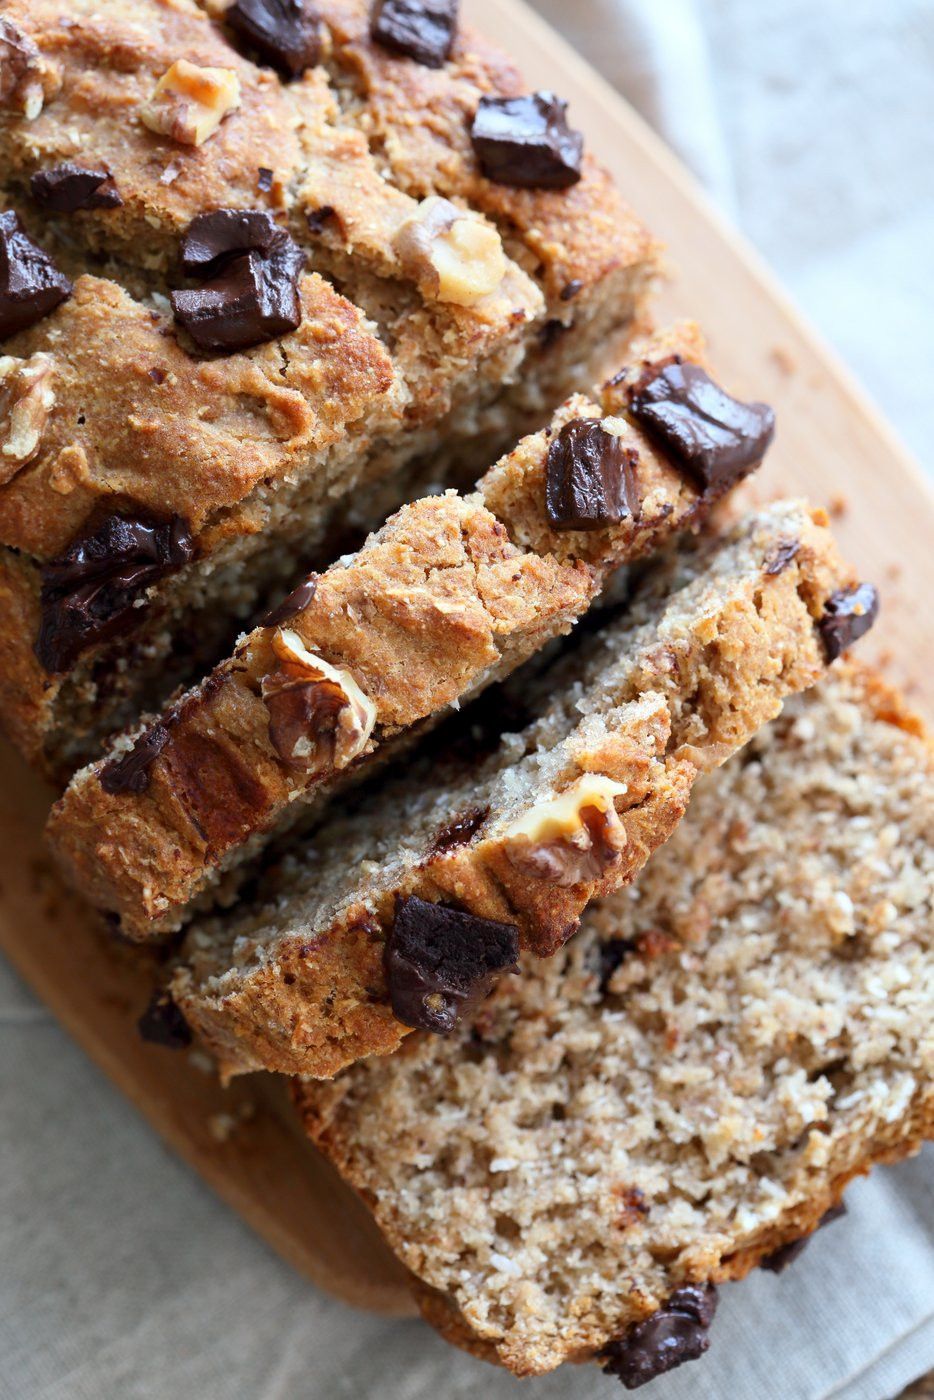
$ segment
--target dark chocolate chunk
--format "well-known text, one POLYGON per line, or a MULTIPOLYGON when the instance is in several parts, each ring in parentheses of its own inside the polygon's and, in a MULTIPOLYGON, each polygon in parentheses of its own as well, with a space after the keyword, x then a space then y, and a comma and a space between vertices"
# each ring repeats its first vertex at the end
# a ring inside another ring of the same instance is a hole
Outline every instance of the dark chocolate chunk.
POLYGON ((32 196, 43 210, 56 213, 69 213, 77 211, 116 208, 124 204, 108 170, 81 167, 73 163, 67 162, 48 170, 36 172, 31 178, 30 185, 32 196))
POLYGON ((436 836, 431 849, 432 855, 439 855, 468 843, 491 814, 489 806, 474 809, 456 818, 441 829, 436 836))
POLYGON ((257 183, 258 189, 262 192, 267 193, 272 189, 275 174, 273 169, 265 167, 259 167, 257 174, 257 183))
POLYGON ((453 1031, 462 1016, 471 1014, 489 994, 499 974, 516 970, 520 937, 516 926, 483 919, 462 911, 411 896, 398 898, 394 925, 385 949, 385 967, 393 1012, 404 1024, 443 1035, 453 1031))
MULTIPOLYGON (((761 1261, 760 1268, 778 1274, 784 1272, 804 1251, 811 1239, 811 1234, 807 1234, 780 1247, 761 1261)), ((827 1210, 817 1223, 815 1230, 818 1230, 847 1214, 847 1207, 842 1201, 827 1210)))
POLYGON ((546 465, 546 509, 550 524, 557 530, 593 530, 639 516, 640 504, 635 477, 638 455, 633 449, 626 448, 620 438, 607 432, 599 419, 575 419, 566 424, 550 445, 546 465))
POLYGON ((330 219, 335 216, 335 209, 330 206, 321 206, 319 209, 306 211, 306 222, 311 233, 317 235, 321 233, 330 219))
POLYGON ((606 994, 613 976, 626 957, 637 950, 638 946, 636 940, 625 938, 615 938, 599 944, 599 971, 600 979, 599 986, 602 994, 606 994))
POLYGON ((714 1284, 686 1284, 673 1293, 664 1305, 650 1317, 629 1327, 623 1337, 608 1344, 600 1354, 604 1372, 616 1376, 627 1390, 636 1389, 660 1375, 702 1355, 710 1346, 708 1331, 717 1307, 717 1291, 714 1284))
POLYGON ((800 547, 800 540, 789 540, 779 544, 765 562, 764 571, 767 576, 778 576, 793 562, 799 551, 800 547))
POLYGON ((583 141, 581 133, 569 127, 566 119, 567 103, 550 91, 542 90, 525 96, 508 98, 482 97, 471 128, 473 147, 484 175, 497 182, 523 188, 564 188, 577 182, 581 176, 583 141))
POLYGON ((458 9, 458 0, 375 0, 371 19, 371 34, 374 41, 394 52, 401 54, 431 68, 441 68, 450 54, 456 33, 458 9))
POLYGON ((73 285, 57 268, 49 256, 23 232, 19 217, 13 211, 2 211, 0 215, 0 341, 34 325, 73 293, 73 285))
POLYGON ((185 565, 194 557, 195 549, 187 523, 180 515, 161 521, 147 513, 118 513, 107 515, 74 542, 63 555, 46 563, 41 569, 41 625, 35 652, 44 669, 51 675, 67 673, 83 650, 102 640, 130 632, 145 617, 145 609, 135 605, 146 590, 166 574, 185 565))
POLYGON ((201 349, 219 352, 239 351, 275 339, 299 327, 303 312, 297 285, 307 257, 289 235, 280 230, 268 252, 253 250, 225 260, 218 274, 198 289, 174 291, 171 298, 175 315, 201 349))
POLYGON ((181 263, 186 273, 196 278, 207 278, 215 275, 228 260, 251 251, 267 254, 273 249, 282 232, 266 211, 224 208, 196 216, 188 226, 180 247, 181 263))
POLYGON ((148 788, 150 780, 149 769, 167 743, 170 736, 168 726, 157 724, 140 735, 130 750, 119 757, 111 758, 100 771, 99 780, 104 791, 111 795, 121 795, 129 792, 139 794, 148 788))
POLYGON ((318 574, 313 574, 294 589, 281 603, 262 618, 259 625, 265 627, 278 627, 289 621, 310 605, 314 598, 318 581, 318 574))
POLYGON ((224 19, 231 29, 263 58, 287 77, 298 77, 307 69, 316 65, 321 55, 320 17, 309 0, 235 0, 224 12, 224 19))
POLYGON ((571 300, 578 295, 583 288, 584 284, 582 280, 578 279, 573 279, 565 285, 560 294, 560 299, 565 302, 571 300))
POLYGON ((722 390, 700 366, 676 359, 650 368, 634 386, 630 402, 630 413, 712 494, 720 494, 759 464, 774 436, 775 422, 773 410, 763 402, 743 403, 722 390))
POLYGON ((144 1041, 171 1049, 184 1049, 192 1043, 192 1032, 183 1014, 166 989, 155 992, 147 1008, 137 1022, 139 1034, 144 1041))
POLYGON ((851 588, 837 591, 827 601, 823 616, 818 624, 828 661, 834 661, 857 640, 870 630, 878 617, 880 602, 878 592, 874 586, 868 583, 862 583, 851 588))

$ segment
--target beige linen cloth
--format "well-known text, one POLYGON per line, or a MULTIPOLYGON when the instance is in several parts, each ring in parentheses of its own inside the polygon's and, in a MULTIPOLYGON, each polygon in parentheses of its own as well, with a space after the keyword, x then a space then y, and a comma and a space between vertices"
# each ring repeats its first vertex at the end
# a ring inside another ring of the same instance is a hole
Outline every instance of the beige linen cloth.
MULTIPOLYGON (((583 1367, 524 1384, 448 1348, 423 1325, 355 1314, 296 1277, 167 1151, 9 971, 0 966, 0 1400, 477 1400, 593 1400, 622 1394, 617 1382, 583 1367)), ((761 248, 806 309, 854 366, 929 467, 934 315, 930 262, 934 243, 934 4, 924 0, 542 0, 539 7, 633 99, 761 248)), ((849 1217, 817 1235, 802 1259, 781 1278, 762 1273, 725 1289, 707 1358, 652 1384, 652 1400, 887 1400, 934 1363, 934 1183, 930 1156, 852 1186, 849 1217)))

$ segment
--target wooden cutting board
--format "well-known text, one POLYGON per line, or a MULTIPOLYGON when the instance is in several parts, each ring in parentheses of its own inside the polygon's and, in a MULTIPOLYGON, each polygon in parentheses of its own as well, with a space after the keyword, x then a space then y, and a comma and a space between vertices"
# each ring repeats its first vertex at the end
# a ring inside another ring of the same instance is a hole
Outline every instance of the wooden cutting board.
MULTIPOLYGON (((672 278, 660 297, 659 318, 690 315, 704 323, 718 370, 735 391, 773 402, 779 417, 779 438, 754 489, 757 499, 791 491, 834 507, 843 550, 883 592, 883 618, 860 654, 882 660, 924 711, 934 718, 934 625, 918 602, 934 596, 934 502, 914 463, 857 385, 790 307, 769 273, 718 216, 674 158, 625 103, 519 0, 464 0, 465 15, 521 59, 531 85, 552 87, 570 100, 572 120, 611 169, 629 202, 669 247, 672 278)), ((96 1063, 114 1080, 155 1128, 279 1253, 315 1283, 351 1304, 388 1314, 412 1313, 402 1268, 389 1253, 365 1210, 303 1138, 288 1107, 283 1084, 271 1076, 251 1076, 222 1091, 197 1053, 175 1054, 140 1042, 134 1021, 149 999, 155 956, 99 936, 74 899, 55 887, 39 840, 51 797, 7 747, 0 748, 0 783, 6 796, 0 816, 0 948, 96 1063)))

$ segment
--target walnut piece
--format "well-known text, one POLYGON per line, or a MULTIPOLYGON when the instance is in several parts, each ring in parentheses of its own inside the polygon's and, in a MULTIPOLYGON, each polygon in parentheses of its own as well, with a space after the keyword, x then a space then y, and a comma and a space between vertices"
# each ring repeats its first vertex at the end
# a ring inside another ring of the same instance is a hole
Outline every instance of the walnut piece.
POLYGON ((53 386, 54 368, 51 357, 41 352, 26 360, 8 356, 0 357, 0 484, 6 484, 38 454, 44 429, 55 402, 53 386))
POLYGON ((142 107, 140 114, 143 123, 156 134, 167 136, 181 144, 200 147, 215 133, 226 116, 241 106, 241 90, 239 78, 234 70, 214 67, 201 67, 181 58, 160 79, 149 102, 142 107))
POLYGON ((0 109, 16 112, 31 121, 39 116, 46 101, 60 90, 62 82, 60 69, 42 56, 35 43, 9 20, 0 18, 0 109))
POLYGON ((464 306, 472 306, 498 290, 506 274, 507 264, 499 233, 490 223, 440 197, 432 196, 421 201, 415 213, 401 224, 395 235, 393 246, 403 268, 416 282, 425 297, 464 306))
POLYGON ((260 689, 269 714, 270 739, 280 756, 290 765, 313 777, 344 768, 363 751, 373 730, 377 713, 375 704, 366 696, 349 672, 337 669, 307 649, 298 633, 289 628, 279 628, 273 637, 273 648, 281 664, 277 670, 263 678, 260 689))
POLYGON ((601 878, 610 867, 619 861, 626 844, 626 835, 615 808, 615 798, 627 794, 627 786, 601 775, 585 774, 573 786, 549 801, 537 805, 507 829, 504 836, 508 858, 515 867, 527 876, 563 887, 601 878))

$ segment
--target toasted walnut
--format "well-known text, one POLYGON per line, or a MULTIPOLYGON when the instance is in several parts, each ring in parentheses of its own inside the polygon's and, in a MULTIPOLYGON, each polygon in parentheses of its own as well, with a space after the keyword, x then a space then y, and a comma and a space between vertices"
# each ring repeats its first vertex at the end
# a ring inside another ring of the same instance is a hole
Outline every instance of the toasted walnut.
POLYGON ((199 147, 216 132, 226 116, 241 105, 241 89, 239 79, 234 69, 201 67, 182 59, 174 63, 158 82, 152 98, 141 110, 141 119, 149 129, 183 144, 199 147))
POLYGON ((263 678, 261 685, 262 695, 268 711, 270 739, 279 754, 288 764, 314 776, 346 767, 365 747, 375 724, 377 708, 347 671, 339 670, 307 650, 299 634, 292 629, 279 628, 274 636, 273 647, 281 664, 277 670, 263 678))
POLYGON ((585 774, 569 789, 552 800, 538 805, 508 828, 505 834, 508 857, 514 866, 528 876, 563 887, 600 878, 613 865, 619 861, 626 842, 625 832, 615 809, 615 797, 626 795, 627 787, 604 776, 585 774))
POLYGON ((44 58, 34 42, 9 20, 0 18, 0 109, 17 112, 28 120, 34 120, 41 113, 45 101, 53 96, 61 87, 61 74, 59 68, 44 58))
POLYGON ((43 432, 55 399, 53 384, 54 369, 51 357, 37 352, 27 361, 8 356, 0 357, 0 484, 6 484, 35 457, 40 448, 43 432))
POLYGON ((421 201, 416 212, 399 227, 394 238, 394 248, 405 271, 415 279, 424 295, 430 298, 465 306, 472 306, 499 289, 506 274, 507 264, 500 237, 495 228, 474 214, 459 208, 446 199, 433 196, 421 201))

